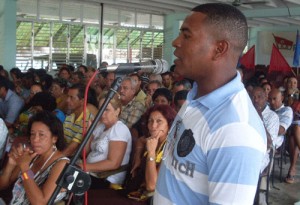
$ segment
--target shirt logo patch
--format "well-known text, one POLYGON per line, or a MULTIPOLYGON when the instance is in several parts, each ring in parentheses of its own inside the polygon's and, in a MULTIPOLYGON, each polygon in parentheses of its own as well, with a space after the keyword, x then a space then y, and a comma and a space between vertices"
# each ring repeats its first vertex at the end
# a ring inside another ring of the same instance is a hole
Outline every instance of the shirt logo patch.
POLYGON ((184 130, 184 131, 181 136, 178 142, 177 147, 177 152, 178 156, 183 157, 187 156, 192 150, 195 145, 195 140, 193 136, 193 133, 191 129, 187 129, 189 130, 184 130))

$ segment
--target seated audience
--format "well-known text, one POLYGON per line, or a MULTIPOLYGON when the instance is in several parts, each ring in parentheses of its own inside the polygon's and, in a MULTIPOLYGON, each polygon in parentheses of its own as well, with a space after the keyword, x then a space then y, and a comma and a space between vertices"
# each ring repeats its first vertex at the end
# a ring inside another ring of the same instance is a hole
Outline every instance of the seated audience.
MULTIPOLYGON (((171 105, 172 103, 172 92, 166 88, 162 87, 164 88, 159 88, 155 90, 154 94, 152 96, 153 105, 161 105, 159 104, 171 105)), ((144 124, 142 119, 139 119, 132 127, 130 130, 134 141, 141 137, 145 135, 145 131, 143 128, 144 124)))
POLYGON ((60 120, 62 122, 64 121, 65 117, 64 113, 55 107, 57 106, 55 98, 49 93, 47 92, 40 92, 33 96, 33 97, 29 104, 29 109, 26 110, 22 112, 19 116, 18 120, 15 124, 14 126, 15 130, 14 132, 16 136, 25 136, 26 132, 27 132, 27 128, 30 117, 37 113, 42 111, 45 110, 51 112, 53 112, 60 120))
POLYGON ((154 191, 159 170, 163 154, 163 150, 166 140, 168 132, 177 113, 168 105, 157 105, 150 108, 145 114, 147 127, 146 128, 147 135, 142 138, 136 146, 134 152, 134 163, 131 171, 131 175, 125 185, 123 190, 116 191, 110 189, 102 190, 98 192, 91 190, 89 193, 89 204, 96 204, 100 201, 104 204, 120 204, 124 205, 135 204, 145 204, 150 201, 150 198, 154 191), (145 202, 135 202, 134 200, 141 201, 145 202))
POLYGON ((266 93, 268 98, 268 95, 272 89, 272 86, 270 82, 266 82, 261 85, 261 86, 264 90, 266 93))
POLYGON ((172 91, 174 96, 175 94, 175 93, 181 90, 189 90, 187 91, 191 90, 192 86, 190 82, 191 81, 186 80, 188 79, 182 79, 184 80, 176 81, 173 83, 173 86, 172 91))
POLYGON ((134 124, 139 120, 141 116, 144 112, 146 108, 145 107, 142 103, 136 100, 136 98, 135 94, 136 90, 137 82, 129 77, 125 77, 127 78, 124 78, 119 89, 120 97, 122 105, 122 112, 121 110, 120 120, 124 122, 128 127, 130 129, 132 126, 134 124))
POLYGON ((174 98, 175 111, 176 110, 178 112, 183 104, 184 104, 187 98, 188 90, 183 90, 176 92, 174 98))
POLYGON ((72 74, 70 80, 69 80, 72 85, 75 84, 80 83, 84 83, 84 74, 82 72, 78 71, 77 71, 73 73, 72 74))
MULTIPOLYGON (((0 176, 0 191, 15 183, 12 192, 12 198, 10 204, 47 204, 47 203, 56 187, 56 182, 60 174, 68 160, 68 158, 64 157, 61 151, 65 148, 62 123, 53 114, 46 111, 38 113, 31 118, 28 127, 28 134, 30 141, 30 145, 20 144, 16 147, 12 147, 12 148, 8 155, 9 159, 0 176)), ((57 196, 56 201, 61 200, 65 195, 65 191, 61 191, 57 196)))
POLYGON ((105 85, 104 90, 108 90, 110 89, 112 84, 114 81, 116 77, 115 73, 111 72, 109 72, 105 74, 104 79, 105 85))
MULTIPOLYGON (((7 133, 8 135, 8 130, 3 120, 0 117, 0 163, 1 161, 1 160, 3 156, 2 156, 4 152, 6 143, 6 140, 8 136, 7 133)), ((1 167, 1 163, 0 165, 1 167)))
POLYGON ((158 104, 164 104, 171 105, 173 100, 173 96, 171 91, 169 89, 165 88, 157 88, 152 97, 152 100, 155 105, 158 104))
POLYGON ((154 80, 152 81, 150 81, 146 87, 146 93, 147 95, 145 101, 145 106, 148 108, 152 106, 153 105, 152 98, 152 97, 154 93, 157 89, 162 87, 162 83, 160 81, 154 80))
POLYGON ((297 170, 297 162, 299 157, 300 141, 300 102, 299 100, 295 100, 292 105, 293 113, 293 121, 292 123, 290 135, 288 137, 289 147, 290 165, 287 176, 286 175, 285 182, 289 184, 293 184, 295 181, 295 177, 297 170))
MULTIPOLYGON (((254 87, 251 93, 251 99, 255 108, 257 112, 261 118, 264 124, 268 139, 268 144, 267 142, 268 147, 267 152, 265 155, 262 163, 261 172, 267 167, 272 159, 269 155, 270 151, 270 150, 273 146, 273 139, 274 139, 278 136, 279 124, 279 118, 275 112, 271 110, 267 104, 267 95, 263 88, 259 87, 254 87)), ((262 183, 260 183, 259 191, 259 204, 266 204, 265 198, 266 182, 266 177, 262 177, 262 183)))
POLYGON ((149 81, 159 81, 162 85, 162 76, 160 74, 156 74, 152 73, 149 75, 149 81))
POLYGON ((62 67, 59 69, 58 76, 58 77, 64 79, 68 82, 69 82, 72 74, 72 72, 68 66, 64 66, 66 67, 62 67))
POLYGON ((50 90, 53 80, 53 77, 49 74, 43 74, 45 75, 41 75, 40 78, 39 83, 42 85, 43 89, 43 90, 48 91, 50 90))
MULTIPOLYGON (((87 158, 86 169, 90 174, 92 179, 92 183, 90 189, 107 188, 113 184, 114 186, 118 185, 122 185, 126 175, 126 170, 119 170, 122 165, 128 165, 131 151, 131 135, 127 126, 122 122, 118 118, 121 111, 122 106, 120 101, 117 95, 115 95, 108 105, 103 114, 97 126, 93 132, 93 134, 86 146, 87 158), (98 172, 104 172, 114 170, 115 174, 113 173, 105 178, 100 178, 96 176, 98 172)), ((101 107, 104 101, 106 96, 102 95, 99 106, 101 107)), ((79 165, 83 168, 82 164, 79 165)))
POLYGON ((15 67, 16 68, 13 68, 9 71, 10 75, 11 78, 15 86, 16 85, 17 85, 21 83, 22 72, 21 71, 19 68, 15 67))
MULTIPOLYGON (((85 85, 83 84, 75 84, 69 88, 67 98, 67 106, 69 111, 70 109, 71 113, 71 114, 67 116, 64 122, 64 130, 65 140, 67 144, 67 145, 66 149, 62 152, 67 156, 72 156, 79 146, 79 145, 82 141, 83 137, 83 119, 84 105, 84 101, 85 85)), ((88 107, 85 112, 86 112, 86 121, 85 119, 86 126, 88 125, 89 121, 94 119, 94 117, 92 113, 90 111, 88 107)))
POLYGON ((292 77, 287 78, 287 82, 285 87, 284 100, 284 104, 290 106, 293 104, 294 100, 299 100, 299 96, 298 81, 296 77, 292 76, 292 77))
POLYGON ((54 80, 53 78, 52 84, 50 88, 50 92, 52 96, 56 98, 57 108, 61 110, 66 114, 70 113, 67 107, 67 95, 64 93, 66 93, 68 88, 67 83, 68 82, 64 79, 59 78, 55 78, 54 80))
POLYGON ((172 78, 171 72, 166 72, 162 74, 161 73, 162 79, 162 83, 164 86, 166 88, 170 90, 172 90, 173 79, 172 78))
POLYGON ((288 128, 289 128, 292 122, 293 118, 293 112, 290 106, 284 106, 283 102, 284 98, 282 92, 278 89, 275 88, 271 90, 269 94, 269 102, 271 109, 275 111, 279 118, 280 124, 278 134, 279 135, 275 138, 273 138, 273 144, 275 148, 276 149, 280 147, 281 146, 288 128))
POLYGON ((80 65, 77 69, 77 71, 81 72, 85 77, 86 72, 87 74, 88 68, 84 65, 80 65))
POLYGON ((1 76, 0 79, 0 99, 1 97, 0 104, 0 116, 4 121, 7 127, 10 128, 18 117, 21 110, 24 105, 24 101, 13 91, 9 88, 9 80, 1 76))
POLYGON ((25 103, 26 103, 24 107, 26 107, 35 94, 36 94, 43 91, 42 85, 39 83, 34 83, 30 88, 30 92, 29 96, 26 100, 25 103))
POLYGON ((130 78, 135 81, 136 84, 135 89, 136 90, 135 93, 135 100, 141 102, 145 107, 145 103, 146 95, 144 91, 143 92, 141 85, 142 87, 142 82, 140 77, 137 73, 133 73, 129 75, 130 78))

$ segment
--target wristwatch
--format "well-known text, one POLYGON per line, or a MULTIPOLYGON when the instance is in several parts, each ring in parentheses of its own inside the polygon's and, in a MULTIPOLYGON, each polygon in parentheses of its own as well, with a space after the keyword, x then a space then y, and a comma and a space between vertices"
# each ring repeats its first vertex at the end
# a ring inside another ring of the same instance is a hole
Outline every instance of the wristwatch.
POLYGON ((148 161, 155 161, 155 158, 153 157, 148 157, 148 161))

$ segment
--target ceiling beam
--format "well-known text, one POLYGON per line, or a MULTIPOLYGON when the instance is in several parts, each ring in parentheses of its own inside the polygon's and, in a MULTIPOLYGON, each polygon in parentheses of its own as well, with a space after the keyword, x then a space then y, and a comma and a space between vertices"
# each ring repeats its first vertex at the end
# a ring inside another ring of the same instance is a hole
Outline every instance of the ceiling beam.
POLYGON ((300 5, 299 7, 289 8, 279 8, 261 9, 257 9, 242 11, 247 18, 258 18, 277 17, 283 17, 296 16, 300 16, 300 5))
POLYGON ((293 18, 286 18, 272 17, 273 18, 269 18, 271 19, 282 22, 285 22, 291 24, 300 25, 300 21, 293 18))
MULTIPOLYGON (((95 2, 101 4, 99 3, 104 3, 104 7, 106 5, 114 6, 113 7, 121 9, 136 10, 143 12, 144 11, 151 11, 157 13, 167 14, 168 13, 172 13, 176 11, 174 8, 163 8, 159 6, 154 6, 150 4, 151 5, 144 6, 146 5, 132 3, 116 1, 106 0, 85 0, 85 2, 95 2)), ((177 7, 178 11, 186 11, 186 9, 183 9, 179 7, 177 7)), ((78 1, 81 2, 83 1, 78 1)))
MULTIPOLYGON (((189 9, 193 8, 199 4, 200 3, 196 4, 198 3, 185 2, 181 0, 164 0, 163 2, 166 6, 169 5, 173 5, 173 6, 175 5, 180 7, 184 7, 188 9, 186 10, 191 10, 189 9)), ((161 4, 162 2, 162 0, 151 0, 149 1, 156 2, 157 2, 161 4)))
POLYGON ((262 22, 270 23, 275 25, 288 26, 291 24, 284 22, 279 22, 279 21, 266 18, 252 18, 252 20, 262 22))
POLYGON ((294 3, 295 4, 299 4, 300 6, 300 1, 298 0, 283 0, 286 2, 294 3))
POLYGON ((188 11, 189 9, 189 7, 187 5, 177 6, 175 2, 172 4, 167 4, 163 1, 161 1, 158 3, 151 0, 152 1, 146 1, 128 0, 119 0, 119 2, 123 2, 128 5, 128 3, 134 5, 138 5, 143 7, 144 8, 148 8, 148 6, 156 7, 159 8, 175 10, 183 10, 188 11))

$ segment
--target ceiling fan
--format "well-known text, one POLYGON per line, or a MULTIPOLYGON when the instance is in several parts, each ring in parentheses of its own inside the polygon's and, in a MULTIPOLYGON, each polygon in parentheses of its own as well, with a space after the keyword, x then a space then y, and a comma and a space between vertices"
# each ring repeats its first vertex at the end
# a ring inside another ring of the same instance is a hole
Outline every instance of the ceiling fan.
POLYGON ((267 0, 263 0, 251 1, 235 0, 232 2, 232 5, 238 7, 236 6, 245 5, 250 5, 265 4, 270 2, 267 0))

